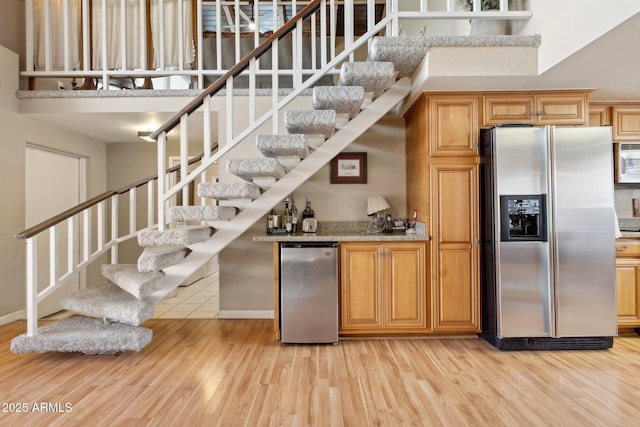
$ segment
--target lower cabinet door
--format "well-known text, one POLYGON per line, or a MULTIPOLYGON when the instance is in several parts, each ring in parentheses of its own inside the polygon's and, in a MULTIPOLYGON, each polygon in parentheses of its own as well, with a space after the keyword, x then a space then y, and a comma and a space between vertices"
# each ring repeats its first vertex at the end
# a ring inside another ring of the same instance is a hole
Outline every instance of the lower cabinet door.
POLYGON ((627 259, 616 259, 616 283, 617 299, 618 327, 624 328, 629 327, 640 327, 640 259, 633 258, 627 259))
POLYGON ((426 278, 425 243, 408 243, 385 244, 384 248, 385 260, 385 305, 384 327, 394 329, 427 329, 426 309, 427 305, 426 292, 426 278))
POLYGON ((345 243, 340 245, 340 332, 349 333, 360 331, 376 331, 381 330, 383 325, 382 314, 382 300, 383 296, 381 275, 383 262, 381 245, 377 243, 357 243, 345 243))

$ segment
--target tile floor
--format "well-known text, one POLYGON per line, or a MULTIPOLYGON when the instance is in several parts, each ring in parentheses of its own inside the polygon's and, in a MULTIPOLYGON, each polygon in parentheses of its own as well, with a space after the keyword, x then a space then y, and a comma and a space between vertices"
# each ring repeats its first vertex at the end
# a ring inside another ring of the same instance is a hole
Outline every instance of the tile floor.
POLYGON ((201 318, 212 319, 217 318, 219 309, 219 274, 217 271, 212 274, 197 281, 189 286, 177 288, 176 296, 168 296, 157 304, 155 308, 155 313, 153 318, 160 319, 170 319, 201 318))
MULTIPOLYGON (((214 273, 201 279, 186 287, 178 287, 175 293, 165 298, 156 305, 153 319, 214 319, 218 317, 219 305, 219 272, 215 271, 214 273)), ((62 311, 49 316, 45 319, 57 320, 70 316, 73 312, 62 311)))

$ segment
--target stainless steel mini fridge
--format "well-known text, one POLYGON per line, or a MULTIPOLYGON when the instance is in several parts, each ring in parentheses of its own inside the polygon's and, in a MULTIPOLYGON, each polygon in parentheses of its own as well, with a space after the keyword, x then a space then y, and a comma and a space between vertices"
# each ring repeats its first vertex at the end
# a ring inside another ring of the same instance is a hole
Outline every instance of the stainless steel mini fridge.
POLYGON ((338 269, 337 254, 338 250, 336 242, 281 242, 280 247, 280 327, 282 343, 338 343, 338 269))
POLYGON ((611 347, 617 328, 615 276, 615 230, 613 198, 612 143, 610 127, 559 128, 548 126, 543 128, 523 127, 498 127, 485 131, 481 138, 482 293, 482 336, 498 348, 506 350, 533 349, 594 349, 611 347))

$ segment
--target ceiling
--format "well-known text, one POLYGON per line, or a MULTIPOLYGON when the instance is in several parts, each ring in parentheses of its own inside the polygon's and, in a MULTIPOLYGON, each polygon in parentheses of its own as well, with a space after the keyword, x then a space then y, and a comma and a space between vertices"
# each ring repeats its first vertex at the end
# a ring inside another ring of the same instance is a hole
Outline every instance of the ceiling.
MULTIPOLYGON (((637 42, 640 38, 640 14, 630 19, 542 74, 534 77, 498 78, 459 78, 443 79, 437 90, 511 90, 534 89, 594 89, 590 97, 591 101, 640 101, 640 57, 637 53, 637 42)), ((172 111, 178 111, 184 105, 177 105, 174 110, 164 108, 164 112, 146 112, 142 111, 105 113, 101 112, 86 112, 82 109, 62 110, 58 113, 26 113, 72 131, 106 142, 138 142, 136 131, 142 127, 153 127, 161 124, 173 115, 172 111)), ((200 115, 189 128, 190 138, 199 138, 200 130, 196 131, 197 124, 203 120, 200 115)), ((175 98, 176 102, 183 102, 184 98, 175 98)), ((214 136, 217 129, 212 129, 214 136)))

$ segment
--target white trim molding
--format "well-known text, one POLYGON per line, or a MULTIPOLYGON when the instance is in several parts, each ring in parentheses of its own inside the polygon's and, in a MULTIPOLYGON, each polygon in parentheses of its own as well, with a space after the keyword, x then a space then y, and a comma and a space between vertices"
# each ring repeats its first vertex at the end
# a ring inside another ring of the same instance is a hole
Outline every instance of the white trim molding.
POLYGON ((220 319, 274 319, 274 310, 219 310, 218 317, 220 319))

